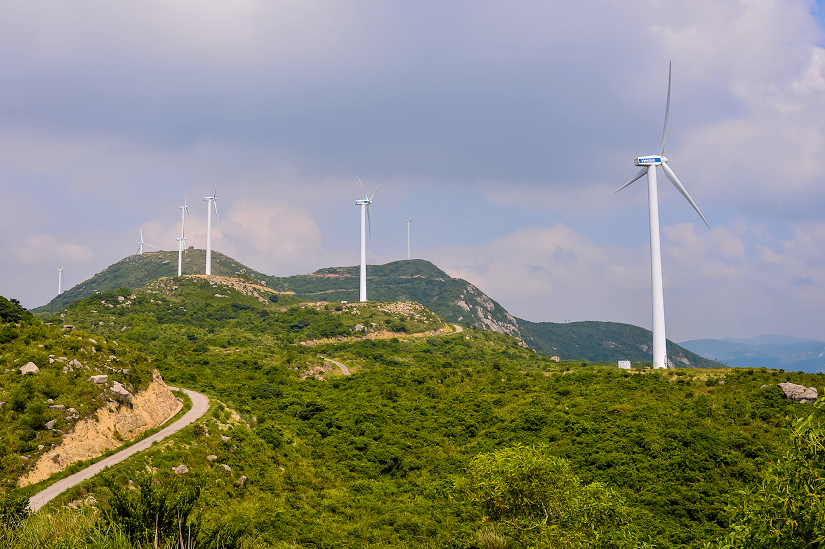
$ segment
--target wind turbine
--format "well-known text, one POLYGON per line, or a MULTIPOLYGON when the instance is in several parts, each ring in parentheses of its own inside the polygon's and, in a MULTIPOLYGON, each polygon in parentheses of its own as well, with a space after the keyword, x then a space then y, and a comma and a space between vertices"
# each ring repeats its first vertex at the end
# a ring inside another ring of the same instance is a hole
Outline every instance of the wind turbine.
POLYGON ((156 247, 152 245, 145 242, 143 238, 142 231, 142 226, 140 229, 140 239, 138 251, 139 256, 143 254, 143 247, 146 246, 153 247, 151 248, 156 248, 156 247))
POLYGON ((668 160, 664 155, 668 127, 671 89, 672 65, 669 71, 668 92, 665 119, 660 154, 656 155, 639 157, 635 158, 635 165, 642 167, 633 178, 615 192, 620 191, 645 175, 648 179, 651 267, 652 296, 653 344, 653 369, 668 367, 666 344, 662 270, 661 261, 656 166, 661 165, 668 180, 674 185, 700 216, 709 228, 709 225, 695 203, 677 177, 667 164, 668 160))
POLYGON ((179 243, 178 271, 178 276, 181 276, 182 272, 182 252, 185 247, 185 217, 188 213, 188 208, 186 199, 186 195, 185 198, 184 205, 180 206, 182 217, 181 233, 181 237, 176 239, 179 243))
POLYGON ((405 223, 407 223, 408 243, 408 255, 407 259, 410 260, 411 258, 411 234, 412 220, 411 215, 408 220, 405 220, 405 223))
POLYGON ((58 295, 62 294, 62 283, 63 273, 64 269, 62 264, 61 268, 57 270, 58 272, 58 295))
POLYGON ((216 218, 218 217, 216 192, 216 189, 212 196, 203 198, 203 200, 208 202, 207 208, 208 210, 207 235, 206 258, 206 274, 207 276, 211 275, 211 215, 212 207, 214 206, 216 218))
POLYGON ((365 194, 365 199, 355 201, 355 205, 361 206, 361 256, 360 279, 360 301, 364 302, 367 301, 366 282, 366 228, 367 222, 369 222, 370 240, 371 243, 371 221, 369 221, 369 206, 372 202, 372 199, 381 187, 381 184, 372 195, 368 197, 359 176, 358 178, 359 181, 365 194))

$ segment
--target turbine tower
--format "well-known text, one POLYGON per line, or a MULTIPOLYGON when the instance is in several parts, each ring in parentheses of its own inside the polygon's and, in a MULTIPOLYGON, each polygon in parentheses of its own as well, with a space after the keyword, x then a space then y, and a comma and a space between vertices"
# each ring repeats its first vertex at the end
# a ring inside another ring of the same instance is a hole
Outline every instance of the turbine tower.
POLYGON ((62 264, 60 269, 58 269, 58 296, 63 293, 62 292, 62 283, 63 273, 64 269, 62 264))
POLYGON ((668 180, 674 185, 700 216, 709 228, 709 225, 695 203, 677 177, 667 164, 668 160, 664 155, 668 126, 671 89, 671 70, 669 69, 668 91, 665 120, 660 152, 659 155, 636 157, 635 166, 641 166, 640 170, 633 178, 615 192, 620 191, 647 174, 648 183, 651 266, 652 299, 653 343, 653 369, 668 368, 668 363, 666 347, 665 323, 659 225, 656 167, 661 165, 668 180))
POLYGON ((207 209, 208 209, 207 230, 206 262, 206 274, 207 276, 211 275, 211 215, 212 207, 214 206, 216 218, 218 214, 216 202, 216 190, 211 197, 204 197, 203 200, 208 202, 207 209))
POLYGON ((140 238, 139 247, 137 252, 138 256, 143 254, 143 247, 146 246, 154 248, 156 248, 156 247, 152 245, 145 242, 142 233, 142 227, 140 227, 140 238))
POLYGON ((381 187, 381 184, 372 195, 368 197, 359 176, 358 178, 365 195, 365 199, 355 201, 355 205, 361 206, 361 254, 360 277, 360 301, 363 302, 367 301, 366 282, 366 231, 367 223, 369 222, 370 240, 371 242, 371 221, 369 221, 369 205, 372 203, 372 199, 381 187))
POLYGON ((182 252, 185 247, 185 215, 188 214, 188 208, 186 200, 186 196, 185 198, 184 205, 180 206, 182 217, 181 233, 181 237, 176 239, 179 243, 178 271, 178 276, 181 276, 182 272, 182 252))
POLYGON ((407 245, 408 250, 407 259, 410 260, 412 256, 411 255, 411 234, 412 220, 411 215, 408 220, 405 220, 405 224, 406 222, 407 224, 408 247, 407 245))

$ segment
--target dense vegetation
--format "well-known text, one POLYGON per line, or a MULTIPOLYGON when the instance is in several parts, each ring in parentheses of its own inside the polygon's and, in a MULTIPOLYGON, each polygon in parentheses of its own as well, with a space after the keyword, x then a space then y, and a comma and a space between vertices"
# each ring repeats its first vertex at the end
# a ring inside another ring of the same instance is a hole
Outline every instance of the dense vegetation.
MULTIPOLYGON (((789 451, 788 434, 795 419, 815 409, 784 398, 776 383, 787 381, 822 387, 822 376, 763 370, 619 370, 608 364, 554 361, 527 348, 517 338, 476 329, 413 338, 400 330, 390 339, 354 339, 354 323, 410 324, 411 320, 379 309, 380 304, 358 305, 357 315, 339 305, 291 306, 197 279, 168 279, 142 291, 99 294, 67 308, 64 320, 140 349, 153 359, 168 381, 205 392, 240 412, 240 418, 218 403, 203 421, 65 495, 62 502, 93 497, 110 516, 104 524, 85 518, 90 533, 105 527, 141 546, 153 530, 146 528, 146 517, 162 509, 182 508, 181 530, 207 546, 221 536, 226 546, 312 547, 503 547, 567 545, 585 547, 698 547, 721 539, 756 515, 739 493, 756 494, 768 471, 799 471, 799 466, 770 468, 789 451), (319 375, 305 376, 325 364, 326 357, 347 365, 353 376, 328 368, 319 375), (125 305, 107 308, 108 322, 99 315, 101 300, 125 305), (298 344, 325 333, 333 336, 315 345, 298 344), (190 472, 177 476, 171 469, 183 464, 190 472)), ((158 537, 171 543, 178 523, 176 513, 159 522, 158 537)))

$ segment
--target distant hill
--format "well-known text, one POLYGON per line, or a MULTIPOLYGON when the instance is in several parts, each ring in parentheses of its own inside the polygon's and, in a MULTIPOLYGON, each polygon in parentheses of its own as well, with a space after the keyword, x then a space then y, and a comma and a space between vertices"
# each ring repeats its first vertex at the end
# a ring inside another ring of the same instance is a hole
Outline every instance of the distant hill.
MULTIPOLYGON (((98 291, 113 291, 124 286, 133 289, 141 287, 159 278, 177 275, 178 252, 174 251, 158 251, 125 257, 89 279, 60 294, 45 305, 32 309, 33 313, 54 313, 60 311, 73 301, 85 298, 98 291)), ((233 276, 239 272, 260 280, 266 276, 219 252, 212 251, 212 274, 222 276, 233 276)), ((187 250, 182 267, 182 275, 204 274, 206 255, 203 249, 187 250)))
MULTIPOLYGON (((417 301, 450 322, 456 322, 520 337, 519 327, 516 321, 503 307, 465 280, 452 278, 430 262, 418 259, 368 266, 368 293, 370 300, 385 301, 417 301)), ((285 277, 275 277, 263 274, 223 254, 212 251, 212 274, 220 276, 234 276, 238 273, 256 280, 277 291, 291 291, 304 301, 357 301, 359 297, 359 267, 343 267, 325 268, 310 274, 285 277)), ((139 288, 159 278, 177 275, 177 252, 162 251, 129 256, 58 296, 45 305, 32 310, 36 313, 57 313, 74 300, 83 299, 98 291, 113 291, 122 287, 139 288)), ((181 274, 203 274, 205 262, 205 250, 188 250, 181 274)))
MULTIPOLYGON (((624 359, 636 362, 649 362, 652 356, 650 331, 633 325, 605 322, 537 323, 515 318, 497 302, 466 280, 451 277, 429 261, 418 259, 367 266, 369 300, 384 301, 415 301, 425 306, 448 322, 464 324, 485 330, 508 334, 521 339, 537 352, 565 359, 613 362, 624 359)), ((309 274, 286 277, 275 277, 263 274, 219 252, 212 251, 212 270, 214 275, 250 278, 278 292, 295 292, 295 298, 304 301, 355 302, 359 297, 359 266, 324 268, 309 274)), ((42 314, 59 312, 74 300, 83 299, 97 292, 116 290, 121 287, 140 288, 159 278, 175 276, 177 271, 177 252, 162 251, 127 257, 33 311, 42 314)), ((718 367, 716 363, 668 341, 668 355, 676 365, 687 367, 718 367)), ((204 273, 205 250, 195 249, 187 252, 183 268, 183 275, 204 273)))
MULTIPOLYGON (((650 362, 652 358, 652 335, 650 331, 633 325, 620 323, 591 321, 565 323, 535 322, 518 319, 525 342, 531 347, 542 353, 567 359, 585 359, 591 361, 608 361, 629 360, 633 362, 650 362)), ((676 366, 696 368, 717 368, 721 366, 718 362, 704 358, 668 340, 667 345, 667 355, 676 366)))
POLYGON ((817 340, 805 338, 800 338, 784 335, 766 334, 745 339, 739 338, 725 337, 721 339, 725 341, 753 346, 768 345, 789 345, 811 343, 824 343, 817 340))
POLYGON ((721 340, 705 339, 686 341, 680 344, 705 358, 721 361, 730 367, 762 367, 792 371, 818 372, 825 371, 825 342, 784 336, 763 335, 748 339, 725 338, 721 340))

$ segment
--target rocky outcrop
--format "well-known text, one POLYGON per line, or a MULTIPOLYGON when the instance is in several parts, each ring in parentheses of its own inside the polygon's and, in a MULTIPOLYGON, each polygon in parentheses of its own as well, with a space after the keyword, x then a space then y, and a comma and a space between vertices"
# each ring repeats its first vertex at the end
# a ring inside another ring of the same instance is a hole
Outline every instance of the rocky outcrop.
POLYGON ((813 404, 818 398, 818 392, 816 388, 792 383, 779 383, 778 385, 786 397, 797 401, 801 403, 806 403, 813 404))
POLYGON ((511 335, 515 337, 522 338, 517 320, 505 310, 500 307, 496 308, 496 304, 491 299, 472 284, 468 284, 467 288, 462 292, 461 299, 455 302, 459 306, 466 310, 475 316, 477 320, 474 325, 484 330, 492 331, 511 335), (474 299, 478 304, 474 306, 466 302, 474 299))
POLYGON ((19 480, 18 485, 23 486, 40 481, 61 470, 74 462, 98 457, 107 450, 121 445, 123 440, 131 440, 142 433, 163 423, 175 415, 182 407, 182 402, 174 396, 164 382, 158 371, 154 370, 153 380, 145 390, 133 395, 130 403, 119 406, 112 402, 107 406, 97 410, 95 416, 82 420, 75 426, 74 431, 65 436, 62 442, 41 456, 34 468, 29 474, 19 480))
POLYGON ((25 366, 21 367, 20 372, 25 375, 30 373, 33 374, 39 373, 39 368, 32 362, 28 362, 25 366))

